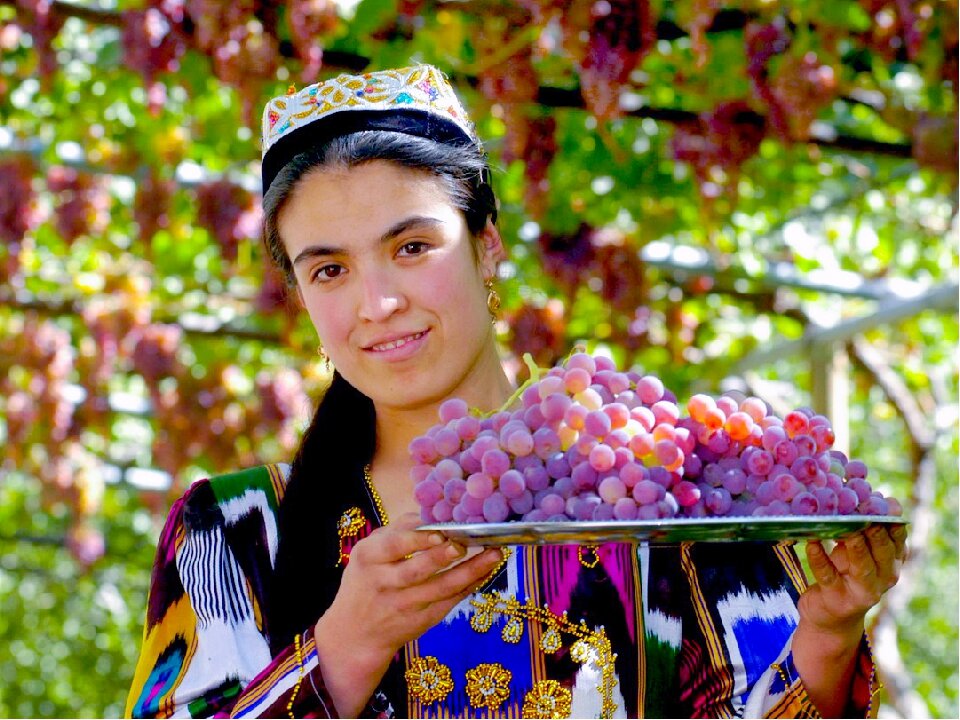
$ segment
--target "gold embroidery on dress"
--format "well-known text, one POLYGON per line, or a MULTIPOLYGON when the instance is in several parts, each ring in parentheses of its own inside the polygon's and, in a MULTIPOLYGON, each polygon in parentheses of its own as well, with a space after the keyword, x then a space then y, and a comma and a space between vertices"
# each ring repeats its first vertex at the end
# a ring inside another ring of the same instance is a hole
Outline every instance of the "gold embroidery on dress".
POLYGON ((339 538, 340 553, 336 566, 340 566, 348 557, 344 551, 344 541, 348 538, 357 536, 366 525, 366 520, 361 510, 357 507, 351 507, 343 513, 337 522, 337 530, 339 538))
POLYGON ((524 628, 522 620, 516 616, 508 620, 501 634, 504 641, 513 644, 519 643, 522 638, 524 628))
POLYGON ((466 672, 467 685, 466 692, 471 706, 478 709, 485 707, 495 711, 509 696, 509 683, 512 677, 512 673, 498 663, 482 663, 466 672))
POLYGON ((454 689, 450 668, 438 662, 437 658, 432 656, 416 657, 411 663, 411 667, 406 671, 405 676, 410 694, 424 705, 443 699, 454 689))
POLYGON ((570 717, 572 706, 572 692, 555 680, 543 680, 537 682, 532 689, 525 695, 522 711, 522 718, 541 718, 558 719, 570 717))
POLYGON ((556 653, 563 645, 563 636, 569 636, 572 643, 571 658, 579 664, 593 664, 599 669, 601 678, 598 690, 601 695, 601 717, 607 718, 612 717, 617 707, 614 698, 614 689, 618 683, 615 677, 615 665, 616 655, 603 627, 591 630, 583 619, 577 624, 570 620, 565 612, 558 616, 545 607, 537 607, 530 598, 522 604, 512 596, 504 596, 497 592, 480 594, 470 601, 476 610, 471 619, 471 625, 477 632, 485 632, 489 630, 496 616, 540 622, 544 628, 540 643, 541 649, 548 654, 556 653))

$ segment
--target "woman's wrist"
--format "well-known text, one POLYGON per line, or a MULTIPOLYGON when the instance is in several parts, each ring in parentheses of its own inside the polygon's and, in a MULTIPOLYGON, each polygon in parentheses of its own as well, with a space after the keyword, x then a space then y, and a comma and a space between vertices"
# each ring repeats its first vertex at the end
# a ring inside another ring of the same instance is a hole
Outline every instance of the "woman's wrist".
POLYGON ((356 642, 355 628, 348 624, 338 622, 327 612, 312 628, 318 656, 318 666, 329 694, 340 717, 356 717, 373 693, 390 663, 392 656, 390 652, 364 647, 356 642))

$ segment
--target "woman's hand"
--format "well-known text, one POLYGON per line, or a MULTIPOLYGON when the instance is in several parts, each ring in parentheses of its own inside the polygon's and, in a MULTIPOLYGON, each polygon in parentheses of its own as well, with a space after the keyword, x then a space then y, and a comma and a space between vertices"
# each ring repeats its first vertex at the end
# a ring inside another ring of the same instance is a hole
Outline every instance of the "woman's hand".
POLYGON ((863 531, 855 533, 839 541, 829 556, 820 542, 809 542, 806 550, 810 568, 816 582, 800 597, 799 608, 801 620, 810 623, 812 627, 826 634, 847 635, 855 631, 858 641, 863 629, 863 621, 867 611, 879 602, 883 594, 896 584, 905 555, 906 529, 904 525, 891 526, 874 525, 863 531))
POLYGON ((902 525, 891 526, 876 525, 838 541, 832 552, 828 554, 821 542, 808 542, 806 550, 809 565, 815 581, 801 596, 798 605, 800 619, 793 643, 794 662, 810 698, 824 717, 839 717, 848 702, 855 661, 864 629, 864 619, 868 611, 879 602, 883 594, 896 584, 906 552, 906 528, 902 525))
POLYGON ((341 717, 355 717, 376 687, 397 650, 436 624, 487 577, 502 558, 500 550, 488 550, 464 560, 465 547, 445 539, 442 535, 414 530, 421 522, 415 514, 408 514, 373 532, 353 547, 336 599, 314 628, 323 677, 341 717))

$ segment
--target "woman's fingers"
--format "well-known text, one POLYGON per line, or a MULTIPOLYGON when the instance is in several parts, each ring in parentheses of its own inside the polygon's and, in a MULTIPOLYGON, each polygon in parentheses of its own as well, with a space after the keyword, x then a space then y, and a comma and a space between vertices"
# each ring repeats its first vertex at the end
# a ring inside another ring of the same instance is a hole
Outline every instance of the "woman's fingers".
POLYGON ((844 543, 846 547, 850 566, 848 574, 862 584, 868 584, 877 577, 877 565, 864 532, 856 532, 844 539, 844 543))
POLYGON ((908 533, 905 525, 894 525, 890 532, 892 538, 896 549, 896 559, 900 561, 905 561, 907 554, 906 542, 908 533))
POLYGON ((412 590, 417 602, 427 604, 447 600, 471 591, 486 578, 503 558, 502 553, 497 549, 489 549, 449 569, 436 574, 426 581, 412 590))
POLYGON ((815 581, 827 588, 835 584, 840 578, 839 574, 830 557, 820 541, 809 541, 806 547, 806 553, 809 565, 814 577, 815 581))

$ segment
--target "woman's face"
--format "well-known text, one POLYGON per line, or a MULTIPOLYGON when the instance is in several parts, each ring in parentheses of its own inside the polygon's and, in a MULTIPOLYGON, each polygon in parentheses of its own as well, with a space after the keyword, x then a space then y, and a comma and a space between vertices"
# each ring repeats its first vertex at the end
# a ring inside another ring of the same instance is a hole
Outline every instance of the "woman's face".
POLYGON ((478 253, 461 212, 452 203, 441 182, 432 175, 384 161, 373 161, 353 168, 315 171, 302 178, 280 213, 278 227, 297 279, 298 291, 328 355, 341 374, 379 407, 414 408, 435 404, 452 395, 467 395, 470 384, 499 367, 486 302, 484 279, 493 276, 504 249, 492 224, 481 234, 478 253))

